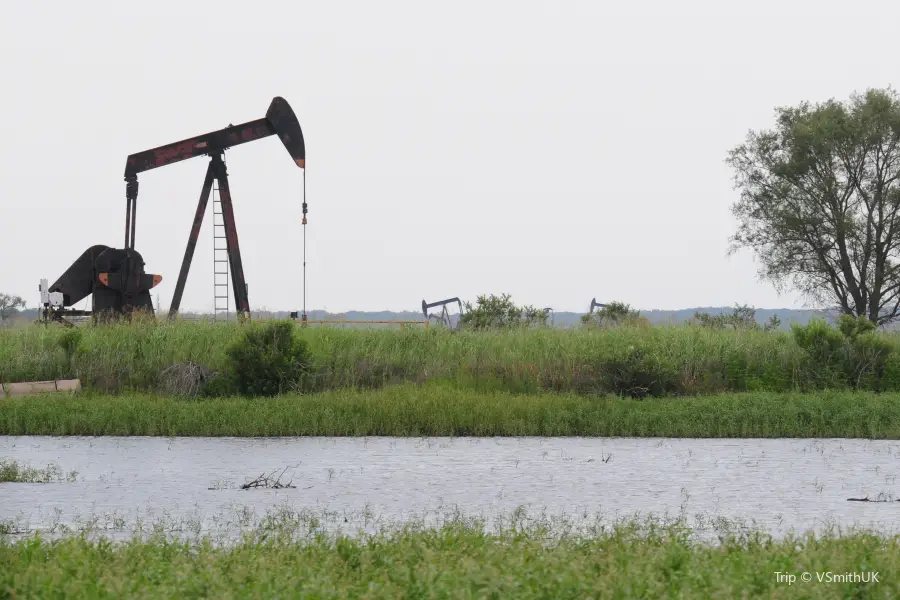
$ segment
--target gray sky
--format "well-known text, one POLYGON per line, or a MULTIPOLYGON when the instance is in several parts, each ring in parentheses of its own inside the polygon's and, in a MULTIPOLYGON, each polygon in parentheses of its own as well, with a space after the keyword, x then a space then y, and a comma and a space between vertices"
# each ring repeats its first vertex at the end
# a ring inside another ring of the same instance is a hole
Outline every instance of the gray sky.
MULTIPOLYGON (((0 12, 0 73, 3 140, 0 149, 0 290, 21 295, 35 305, 39 278, 55 280, 86 247, 100 243, 120 248, 124 242, 124 163, 128 154, 263 116, 273 95, 287 98, 302 124, 307 145, 308 241, 308 309, 348 310, 416 309, 422 299, 508 292, 519 302, 583 312, 592 298, 626 301, 641 309, 746 304, 762 307, 802 306, 793 295, 779 297, 770 285, 758 282, 752 256, 726 257, 735 194, 724 156, 749 130, 771 126, 775 106, 847 97, 854 90, 898 84, 896 29, 900 11, 898 2, 766 1, 518 2, 107 2, 4 2, 0 12)), ((233 148, 226 156, 252 309, 292 309, 301 307, 301 176, 277 138, 233 148)), ((140 175, 136 244, 150 271, 164 276, 157 290, 165 307, 172 294, 208 159, 197 158, 140 175)), ((181 308, 194 311, 213 308, 211 215, 206 216, 181 308)))

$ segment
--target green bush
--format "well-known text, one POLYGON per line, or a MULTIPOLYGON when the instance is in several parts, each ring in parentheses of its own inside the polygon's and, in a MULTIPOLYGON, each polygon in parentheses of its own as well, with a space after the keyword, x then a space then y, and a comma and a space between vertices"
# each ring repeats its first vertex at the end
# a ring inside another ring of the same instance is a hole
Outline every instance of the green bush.
POLYGON ((73 359, 79 348, 82 338, 82 334, 81 330, 72 328, 66 331, 58 338, 58 344, 65 354, 69 370, 71 370, 73 359))
POLYGON ((649 321, 640 315, 640 311, 633 309, 629 304, 621 302, 613 301, 599 309, 595 312, 587 314, 581 316, 581 321, 584 327, 611 328, 629 326, 635 327, 637 326, 646 327, 650 326, 649 321))
POLYGON ((735 305, 731 314, 722 314, 714 315, 704 312, 695 312, 693 318, 689 323, 712 329, 722 329, 731 328, 736 330, 759 329, 767 331, 774 331, 780 327, 781 321, 777 315, 772 315, 766 324, 761 326, 756 321, 756 309, 746 305, 735 305))
POLYGON ((476 307, 466 301, 464 314, 460 318, 461 328, 477 330, 508 329, 541 325, 545 325, 548 317, 547 312, 530 305, 519 307, 511 299, 509 293, 498 296, 492 295, 488 296, 482 295, 477 297, 476 307))
POLYGON ((841 387, 848 386, 854 389, 869 389, 877 391, 894 384, 884 381, 886 365, 891 354, 891 346, 889 342, 876 334, 875 325, 864 316, 858 318, 848 315, 840 315, 836 329, 820 319, 814 319, 804 326, 792 325, 795 341, 808 355, 810 372, 817 376, 820 384, 829 387, 841 387))
POLYGON ((232 385, 239 394, 247 396, 275 396, 283 393, 301 391, 310 365, 310 354, 306 341, 298 338, 296 334, 296 327, 292 321, 273 321, 260 325, 250 325, 241 339, 231 345, 226 352, 228 365, 222 378, 214 387, 219 394, 232 385))
POLYGON ((620 395, 641 398, 648 396, 663 396, 676 391, 678 376, 676 368, 667 361, 640 348, 629 346, 625 351, 600 363, 599 368, 602 375, 604 387, 607 391, 620 395))
POLYGON ((211 377, 203 382, 200 388, 200 393, 203 397, 214 398, 224 398, 239 395, 239 390, 236 378, 232 373, 226 372, 220 372, 211 377))

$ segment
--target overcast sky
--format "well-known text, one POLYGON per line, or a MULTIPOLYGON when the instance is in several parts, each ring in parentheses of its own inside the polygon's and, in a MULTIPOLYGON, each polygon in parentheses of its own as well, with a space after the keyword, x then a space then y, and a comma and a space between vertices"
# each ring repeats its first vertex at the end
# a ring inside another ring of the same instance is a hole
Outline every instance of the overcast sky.
MULTIPOLYGON (((0 291, 22 295, 35 306, 39 278, 54 280, 91 244, 124 246, 124 171, 126 155, 262 116, 275 95, 288 99, 302 124, 307 147, 308 247, 308 309, 415 310, 422 301, 508 292, 519 302, 583 312, 592 298, 626 301, 641 309, 747 304, 769 308, 802 306, 802 301, 758 281, 752 255, 726 256, 736 194, 724 158, 749 130, 771 126, 775 106, 848 97, 854 90, 897 85, 900 75, 896 44, 900 2, 825 1, 498 2, 54 2, 3 2, 0 11, 0 208, 0 291)), ((296 309, 302 304, 302 174, 275 137, 234 148, 226 155, 251 308, 296 309)), ((164 275, 158 290, 163 308, 171 298, 208 159, 196 158, 140 175, 136 245, 151 272, 164 275)), ((206 216, 181 308, 209 311, 213 306, 211 218, 206 216)))

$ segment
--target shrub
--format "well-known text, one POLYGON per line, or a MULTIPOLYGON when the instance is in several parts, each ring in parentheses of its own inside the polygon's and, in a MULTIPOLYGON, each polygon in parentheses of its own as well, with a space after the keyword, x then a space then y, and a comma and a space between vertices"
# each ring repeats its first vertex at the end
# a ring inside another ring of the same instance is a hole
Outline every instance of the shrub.
POLYGON ((76 328, 66 330, 58 339, 57 343, 66 355, 67 367, 71 373, 72 367, 73 359, 80 345, 82 338, 82 331, 76 328))
POLYGON ((593 327, 608 328, 624 326, 649 326, 649 322, 645 318, 641 316, 639 311, 634 309, 628 304, 621 302, 611 302, 593 313, 582 315, 581 320, 585 327, 593 327))
MULTIPOLYGON (((695 312, 694 317, 690 322, 706 328, 719 329, 731 328, 737 330, 749 330, 761 328, 756 320, 756 309, 746 305, 735 305, 731 314, 722 314, 714 315, 704 312, 695 312)), ((772 315, 765 325, 761 327, 764 331, 772 331, 778 329, 781 323, 780 318, 776 315, 772 315)))
POLYGON ((814 319, 805 326, 792 325, 793 334, 796 342, 807 354, 811 362, 811 370, 817 372, 826 383, 849 385, 855 389, 862 387, 875 390, 882 390, 886 363, 892 347, 885 339, 876 335, 875 325, 864 316, 856 317, 844 314, 840 316, 836 328, 829 326, 824 320, 814 319))
POLYGON ((643 349, 630 346, 614 356, 601 361, 599 365, 603 388, 609 392, 635 398, 643 398, 647 396, 662 396, 675 392, 678 375, 674 366, 657 355, 647 352, 643 349))
POLYGON ((238 393, 247 396, 272 396, 291 391, 301 391, 310 363, 310 353, 306 342, 296 336, 296 327, 292 321, 271 321, 261 325, 249 325, 242 338, 233 344, 226 350, 227 362, 227 376, 222 381, 231 381, 238 393))
POLYGON ((475 307, 470 302, 465 302, 465 312, 460 319, 461 326, 468 329, 480 330, 499 329, 508 329, 538 325, 545 325, 548 317, 547 312, 529 305, 519 307, 513 303, 509 294, 504 294, 500 296, 478 296, 475 307))
MULTIPOLYGON (((207 390, 207 385, 214 377, 208 368, 190 361, 186 361, 171 365, 162 371, 158 378, 158 388, 165 394, 186 397, 194 397, 198 395, 210 395, 207 390)), ((220 395, 230 395, 226 393, 220 395)))

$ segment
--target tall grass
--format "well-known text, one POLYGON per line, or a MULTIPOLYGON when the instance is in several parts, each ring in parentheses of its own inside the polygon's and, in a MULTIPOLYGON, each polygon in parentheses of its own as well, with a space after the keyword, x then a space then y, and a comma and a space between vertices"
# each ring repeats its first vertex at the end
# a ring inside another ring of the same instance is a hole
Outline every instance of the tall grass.
POLYGON ((720 438, 834 437, 884 439, 900 439, 900 394, 822 392, 811 394, 740 393, 686 398, 633 400, 614 397, 590 398, 575 394, 516 395, 505 392, 482 392, 454 389, 447 386, 406 384, 375 391, 338 390, 319 394, 261 399, 230 398, 188 401, 145 394, 64 398, 0 400, 0 435, 245 436, 618 436, 720 438))
POLYGON ((649 530, 624 523, 587 537, 549 537, 539 530, 514 529, 496 534, 464 522, 435 529, 406 528, 358 538, 341 535, 312 535, 298 541, 264 531, 232 545, 213 544, 206 539, 189 541, 158 536, 121 543, 75 535, 49 542, 37 536, 14 542, 0 542, 0 590, 9 598, 401 598, 876 598, 896 598, 900 592, 900 538, 863 533, 794 536, 778 541, 757 533, 728 535, 715 545, 696 541, 678 524, 649 530), (834 582, 833 575, 866 574, 866 582, 834 582), (805 571, 811 576, 808 584, 800 578, 805 571))
MULTIPOLYGON (((349 330, 298 327, 299 335, 308 342, 315 370, 310 382, 312 391, 346 388, 375 388, 390 383, 442 380, 467 389, 521 392, 566 391, 584 394, 616 393, 637 396, 685 395, 731 391, 790 391, 848 387, 846 382, 827 371, 796 344, 790 332, 725 331, 691 327, 626 328, 607 330, 527 330, 496 333, 451 332, 437 328, 397 330, 349 330)), ((109 391, 156 388, 160 371, 177 362, 192 361, 216 371, 226 364, 226 347, 241 336, 241 325, 185 322, 155 324, 117 325, 84 328, 80 342, 69 356, 60 345, 62 330, 37 326, 0 332, 0 381, 36 380, 79 377, 86 386, 109 391)), ((885 334, 891 349, 882 373, 865 381, 870 390, 900 390, 900 337, 885 334)))

